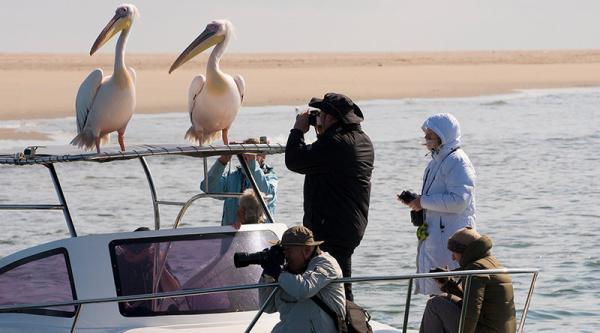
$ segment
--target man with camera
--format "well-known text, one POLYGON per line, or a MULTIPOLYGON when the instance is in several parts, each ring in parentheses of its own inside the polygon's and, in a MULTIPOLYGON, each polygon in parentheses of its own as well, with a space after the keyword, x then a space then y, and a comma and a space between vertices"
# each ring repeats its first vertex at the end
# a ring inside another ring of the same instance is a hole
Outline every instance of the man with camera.
MULTIPOLYGON (((324 306, 341 318, 345 318, 345 299, 343 287, 338 283, 329 283, 334 279, 342 277, 341 269, 334 258, 327 253, 320 250, 319 245, 324 242, 314 240, 313 233, 307 228, 303 226, 294 226, 285 231, 280 242, 264 252, 261 260, 264 271, 261 278, 261 282, 271 283, 275 281, 279 282, 280 288, 265 309, 267 313, 280 312, 280 322, 273 328, 272 332, 337 332, 336 323, 330 315, 324 310, 324 306), (285 257, 285 267, 281 267, 285 257)), ((260 288, 259 297, 262 304, 273 290, 269 288, 260 288)))
MULTIPOLYGON (((220 192, 231 193, 243 193, 245 189, 251 188, 250 181, 240 166, 236 167, 234 171, 224 171, 233 155, 221 155, 209 170, 207 174, 208 185, 204 179, 200 185, 200 190, 210 193, 220 192)), ((266 155, 244 154, 244 157, 260 191, 267 195, 266 205, 272 216, 275 210, 278 179, 273 168, 266 163, 266 155)), ((224 201, 221 225, 232 225, 239 227, 237 223, 237 214, 239 206, 239 198, 220 198, 224 201)), ((250 138, 243 141, 244 144, 256 144, 268 142, 266 137, 260 137, 262 139, 250 138)))
MULTIPOLYGON (((303 224, 314 232, 316 238, 326 241, 322 248, 336 259, 341 267, 344 277, 351 277, 351 256, 362 239, 367 225, 372 172, 374 160, 374 150, 370 138, 361 128, 360 123, 364 119, 361 109, 343 94, 329 93, 322 98, 313 98, 308 105, 320 110, 315 126, 318 132, 317 139, 313 144, 305 144, 304 135, 310 128, 310 113, 305 112, 298 115, 294 127, 290 132, 286 146, 285 161, 289 170, 305 175, 304 190, 304 213, 303 224)), ((351 284, 345 284, 346 296, 349 301, 353 299, 351 284)))

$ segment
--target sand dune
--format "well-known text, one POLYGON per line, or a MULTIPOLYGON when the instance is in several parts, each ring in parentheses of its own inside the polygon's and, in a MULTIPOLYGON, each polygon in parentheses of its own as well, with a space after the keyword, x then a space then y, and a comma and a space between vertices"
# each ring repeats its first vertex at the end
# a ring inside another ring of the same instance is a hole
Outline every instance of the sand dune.
MULTIPOLYGON (((343 92, 356 100, 379 99, 394 99, 412 97, 444 97, 484 95, 510 92, 516 89, 594 86, 600 86, 600 50, 575 50, 571 51, 534 51, 407 53, 324 54, 226 54, 220 66, 225 72, 242 74, 246 78, 247 89, 244 105, 304 104, 313 96, 318 96, 330 91, 343 92)), ((0 54, 0 120, 62 117, 74 115, 75 95, 81 82, 93 68, 100 67, 107 73, 112 73, 113 54, 102 54, 93 56, 66 54, 0 54)), ((187 88, 193 76, 204 72, 207 56, 199 57, 170 75, 167 71, 176 54, 153 55, 128 54, 126 62, 137 70, 138 113, 177 112, 186 111, 187 88)), ((1 131, 0 138, 13 138, 16 131, 1 131)))

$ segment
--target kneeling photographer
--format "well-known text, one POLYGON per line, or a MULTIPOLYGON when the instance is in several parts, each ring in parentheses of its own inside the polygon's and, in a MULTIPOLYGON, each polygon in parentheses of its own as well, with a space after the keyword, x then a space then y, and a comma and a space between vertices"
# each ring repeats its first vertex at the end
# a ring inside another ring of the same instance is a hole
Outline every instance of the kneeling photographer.
MULTIPOLYGON (((280 322, 273 328, 272 332, 337 332, 336 323, 328 313, 317 302, 324 303, 329 309, 334 311, 338 316, 345 317, 345 298, 343 285, 329 282, 342 276, 341 268, 333 257, 326 252, 320 251, 319 246, 323 241, 315 241, 312 233, 308 228, 301 226, 290 227, 283 235, 280 243, 261 253, 266 260, 262 260, 263 273, 260 282, 270 283, 278 280, 281 288, 277 292, 264 311, 268 313, 280 312, 280 322), (276 255, 279 245, 283 250, 285 264, 282 269, 283 260, 276 255)), ((271 292, 272 288, 263 288, 258 290, 261 304, 265 301, 271 292)))

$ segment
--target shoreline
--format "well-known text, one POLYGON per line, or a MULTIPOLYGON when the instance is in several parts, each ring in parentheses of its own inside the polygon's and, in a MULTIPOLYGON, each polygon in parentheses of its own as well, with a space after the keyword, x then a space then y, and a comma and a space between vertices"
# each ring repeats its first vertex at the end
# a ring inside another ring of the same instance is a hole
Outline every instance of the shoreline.
MULTIPOLYGON (((600 86, 600 50, 549 51, 488 51, 442 52, 365 53, 259 54, 224 54, 220 69, 231 74, 241 74, 246 80, 245 106, 292 105, 305 105, 312 96, 320 96, 331 91, 341 92, 356 100, 463 97, 505 94, 524 89, 578 88, 600 86)), ((74 103, 79 85, 92 69, 100 66, 106 75, 112 73, 114 54, 108 53, 93 56, 70 54, 0 54, 0 121, 57 118, 75 116, 74 103)), ((207 55, 203 54, 170 75, 166 71, 177 54, 127 54, 126 64, 136 69, 137 75, 137 102, 136 113, 149 114, 187 111, 187 89, 193 77, 205 71, 207 55)), ((0 140, 28 138, 28 134, 39 135, 26 129, 12 130, 3 129, 0 133, 0 140)))

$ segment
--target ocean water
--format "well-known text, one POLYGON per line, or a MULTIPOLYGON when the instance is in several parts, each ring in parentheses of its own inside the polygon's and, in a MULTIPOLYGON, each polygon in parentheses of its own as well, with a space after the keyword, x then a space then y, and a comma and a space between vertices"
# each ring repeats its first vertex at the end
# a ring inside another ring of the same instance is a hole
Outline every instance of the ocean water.
MULTIPOLYGON (((429 158, 420 144, 422 140, 421 123, 429 115, 441 112, 452 112, 461 122, 463 147, 474 163, 477 173, 477 220, 479 231, 493 238, 495 255, 509 268, 541 268, 525 328, 530 332, 600 332, 600 219, 600 158, 597 150, 600 145, 600 88, 551 90, 528 90, 512 94, 471 98, 378 100, 358 102, 366 117, 363 126, 374 142, 376 153, 369 223, 364 240, 355 253, 353 266, 354 276, 414 273, 417 241, 405 207, 396 201, 395 194, 405 189, 420 189, 421 177, 429 158)), ((153 217, 149 189, 138 161, 122 161, 108 164, 76 163, 56 165, 79 235, 132 230, 140 225, 153 226, 153 217)), ((61 212, 13 212, 0 212, 3 235, 0 239, 0 257, 39 243, 69 236, 61 212)), ((185 200, 197 193, 202 171, 202 160, 182 157, 148 158, 160 200, 185 200)), ((51 181, 45 168, 38 166, 14 167, 0 166, 0 203, 56 203, 56 198, 51 181)), ((230 140, 241 140, 247 137, 266 135, 273 141, 284 144, 295 117, 294 106, 244 107, 230 131, 230 140)), ((189 118, 184 112, 154 115, 135 115, 125 135, 129 143, 184 143, 183 136, 189 125, 189 118)), ((356 301, 370 309, 375 319, 398 327, 402 324, 406 289, 406 283, 355 284, 356 301)), ((282 154, 268 158, 279 176, 278 204, 275 219, 290 226, 301 222, 303 176, 286 171, 282 154)), ((0 141, 0 151, 17 151, 30 144, 54 145, 67 143, 75 134, 75 120, 71 118, 3 122, 0 127, 21 128, 49 133, 53 140, 41 142, 0 141)), ((221 215, 221 204, 210 198, 194 205, 183 220, 184 226, 217 225, 221 215)), ((409 325, 418 328, 426 297, 413 296, 409 325)), ((530 276, 514 276, 517 307, 522 309, 530 276)), ((163 227, 169 227, 179 211, 170 207, 161 207, 163 227)))

